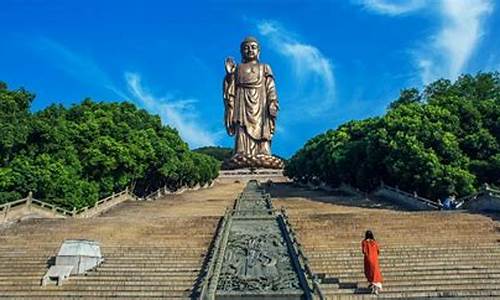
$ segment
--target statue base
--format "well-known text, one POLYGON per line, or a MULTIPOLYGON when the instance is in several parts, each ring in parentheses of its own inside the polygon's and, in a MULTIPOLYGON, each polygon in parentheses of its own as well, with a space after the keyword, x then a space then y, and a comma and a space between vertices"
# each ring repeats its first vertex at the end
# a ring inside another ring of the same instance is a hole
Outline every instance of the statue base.
POLYGON ((279 158, 274 156, 262 154, 254 155, 248 155, 241 153, 236 153, 230 158, 225 160, 222 165, 221 170, 229 170, 249 168, 252 169, 284 169, 284 162, 279 158))

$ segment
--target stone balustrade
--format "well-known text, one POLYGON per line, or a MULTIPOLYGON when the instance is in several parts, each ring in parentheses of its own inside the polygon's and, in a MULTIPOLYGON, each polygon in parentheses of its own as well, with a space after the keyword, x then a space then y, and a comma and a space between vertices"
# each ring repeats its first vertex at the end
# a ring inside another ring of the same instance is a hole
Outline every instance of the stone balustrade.
POLYGON ((143 198, 137 197, 134 193, 130 191, 128 187, 124 190, 97 201, 93 206, 86 206, 77 210, 75 208, 71 211, 53 204, 32 198, 32 192, 29 193, 28 197, 0 205, 0 225, 8 224, 17 221, 27 218, 35 217, 52 218, 64 218, 68 217, 77 218, 91 218, 100 214, 115 206, 128 200, 134 201, 151 200, 155 200, 165 195, 180 194, 187 191, 195 191, 201 189, 213 187, 213 182, 202 186, 199 185, 189 188, 184 187, 175 191, 171 191, 165 186, 159 189, 143 198))
POLYGON ((395 187, 391 187, 386 185, 382 183, 380 187, 373 193, 375 196, 379 196, 390 201, 406 207, 410 209, 419 210, 437 210, 442 208, 442 205, 437 202, 431 200, 420 196, 415 193, 409 193, 401 190, 395 187))

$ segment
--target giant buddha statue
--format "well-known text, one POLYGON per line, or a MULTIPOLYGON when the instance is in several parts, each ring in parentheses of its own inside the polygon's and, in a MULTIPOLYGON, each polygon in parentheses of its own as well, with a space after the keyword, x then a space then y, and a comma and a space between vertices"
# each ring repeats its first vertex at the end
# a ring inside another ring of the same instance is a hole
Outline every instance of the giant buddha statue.
POLYGON ((241 44, 240 49, 243 61, 237 65, 232 58, 227 58, 225 62, 226 73, 223 86, 223 95, 225 110, 224 120, 226 129, 229 135, 235 137, 234 155, 223 163, 223 169, 254 168, 266 168, 279 169, 283 167, 283 162, 278 158, 271 155, 271 142, 275 129, 276 118, 279 108, 274 78, 271 68, 268 64, 264 64, 259 61, 260 51, 260 45, 254 37, 247 37, 241 44))

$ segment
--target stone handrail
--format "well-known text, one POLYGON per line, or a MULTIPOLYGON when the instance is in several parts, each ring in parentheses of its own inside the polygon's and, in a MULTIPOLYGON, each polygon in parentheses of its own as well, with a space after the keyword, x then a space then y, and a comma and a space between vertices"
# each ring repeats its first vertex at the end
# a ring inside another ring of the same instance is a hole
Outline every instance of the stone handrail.
POLYGON ((500 211, 500 191, 496 189, 490 187, 485 183, 477 192, 471 195, 465 196, 458 199, 459 204, 467 209, 475 211, 480 211, 484 210, 489 211, 500 211))
POLYGON ((10 202, 0 205, 0 224, 5 223, 9 218, 9 214, 13 208, 19 207, 23 205, 27 207, 28 211, 32 208, 39 208, 44 209, 50 217, 62 217, 85 218, 89 218, 98 215, 115 205, 128 200, 138 201, 139 200, 153 200, 163 195, 178 194, 188 191, 197 190, 201 188, 208 188, 213 186, 214 181, 203 186, 197 185, 191 188, 186 188, 184 187, 176 191, 171 191, 165 186, 159 189, 143 198, 140 198, 130 191, 128 187, 124 190, 99 200, 93 205, 83 207, 79 209, 74 208, 71 211, 53 204, 32 198, 32 192, 29 193, 28 197, 10 202))
POLYGON ((0 205, 0 212, 4 212, 8 210, 13 207, 17 207, 15 206, 26 204, 29 198, 27 197, 25 198, 13 201, 0 205))
POLYGON ((325 297, 322 291, 318 282, 318 277, 310 268, 308 259, 305 254, 303 250, 301 245, 298 240, 296 234, 293 229, 290 222, 289 223, 289 218, 285 208, 283 206, 280 211, 284 221, 285 230, 286 230, 291 240, 293 246, 295 250, 298 255, 300 265, 304 270, 308 278, 313 289, 313 293, 316 294, 319 300, 324 300, 325 297))
POLYGON ((60 214, 64 216, 73 216, 74 212, 57 206, 53 204, 38 200, 32 197, 31 191, 28 196, 28 197, 13 201, 0 205, 0 212, 4 214, 4 218, 6 218, 8 214, 11 209, 23 205, 28 206, 35 206, 40 208, 44 208, 56 213, 60 214))
POLYGON ((341 183, 339 187, 333 187, 322 181, 317 184, 310 182, 305 183, 298 181, 294 181, 294 185, 295 184, 300 187, 304 188, 308 188, 314 190, 319 190, 317 189, 327 192, 333 192, 338 191, 353 195, 359 197, 365 197, 367 196, 367 192, 361 190, 350 185, 345 183, 341 183))
POLYGON ((499 195, 500 197, 500 190, 494 188, 488 187, 490 186, 485 186, 484 189, 485 190, 490 192, 496 195, 499 195))
POLYGON ((202 186, 198 184, 193 187, 189 188, 183 187, 177 190, 173 191, 170 190, 166 185, 149 194, 142 198, 137 198, 137 200, 147 201, 151 200, 155 200, 164 195, 180 194, 186 191, 193 191, 206 188, 209 188, 213 186, 214 182, 210 182, 202 186))
POLYGON ((381 185, 377 191, 375 193, 385 190, 410 198, 419 202, 425 205, 426 207, 434 209, 440 209, 442 208, 442 204, 440 204, 431 200, 417 195, 416 193, 412 194, 401 190, 395 187, 388 186, 383 183, 381 183, 381 185))
POLYGON ((48 203, 35 199, 31 199, 31 205, 36 205, 42 208, 48 208, 53 211, 62 215, 67 216, 72 216, 73 214, 73 212, 57 206, 52 204, 48 203))
POLYGON ((118 193, 113 193, 112 195, 102 199, 98 201, 93 205, 84 207, 74 212, 73 217, 82 218, 89 218, 97 215, 101 213, 115 205, 130 199, 134 201, 138 200, 136 195, 129 191, 128 186, 125 190, 118 193))
POLYGON ((60 217, 87 218, 92 217, 117 204, 129 199, 135 200, 138 198, 132 193, 131 193, 127 187, 124 191, 118 193, 114 193, 110 196, 97 201, 94 205, 84 207, 78 210, 75 208, 71 211, 53 204, 49 203, 33 198, 31 191, 28 196, 28 197, 10 202, 0 205, 0 224, 8 221, 12 209, 17 208, 23 205, 29 210, 36 208, 42 209, 48 213, 52 217, 60 217))
POLYGON ((457 199, 459 203, 460 202, 464 202, 475 199, 479 196, 485 194, 487 194, 491 196, 500 198, 500 190, 493 188, 492 188, 488 185, 485 184, 480 187, 479 191, 470 195, 467 195, 463 197, 457 199))
POLYGON ((209 285, 214 274, 215 264, 211 263, 217 256, 221 248, 221 244, 224 234, 228 227, 227 224, 229 221, 229 217, 231 213, 232 215, 232 210, 226 209, 225 213, 221 222, 221 226, 218 229, 215 234, 216 239, 210 252, 208 253, 209 257, 207 261, 208 270, 207 270, 202 283, 201 286, 200 296, 199 299, 204 300, 209 300, 210 289, 209 291, 210 286, 209 285))

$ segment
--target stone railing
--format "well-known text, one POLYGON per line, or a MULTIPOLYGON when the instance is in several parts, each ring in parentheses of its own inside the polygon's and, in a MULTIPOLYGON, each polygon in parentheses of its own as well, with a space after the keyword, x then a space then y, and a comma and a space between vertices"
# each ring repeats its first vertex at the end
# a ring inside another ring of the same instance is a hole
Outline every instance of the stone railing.
POLYGON ((75 208, 71 211, 53 204, 32 198, 32 192, 29 193, 28 197, 0 205, 0 224, 21 219, 31 214, 35 214, 41 217, 56 218, 64 218, 68 217, 79 218, 89 218, 97 215, 117 204, 121 203, 127 200, 135 200, 137 197, 126 188, 124 191, 117 193, 98 201, 92 206, 87 206, 77 210, 75 208))
POLYGON ((181 187, 180 189, 173 191, 169 190, 167 186, 162 187, 142 198, 137 198, 137 200, 142 201, 146 201, 155 200, 163 196, 168 195, 172 195, 181 194, 187 191, 195 191, 200 189, 204 189, 213 187, 214 183, 214 181, 204 185, 200 185, 198 184, 192 187, 181 187))
POLYGON ((32 208, 39 208, 45 210, 49 214, 60 216, 62 217, 71 216, 73 215, 73 211, 70 211, 52 204, 41 201, 36 199, 32 197, 31 191, 28 196, 28 197, 0 205, 0 224, 10 219, 13 213, 21 209, 31 211, 32 208))
POLYGON ((209 295, 213 295, 215 292, 216 286, 210 286, 210 282, 213 282, 212 278, 214 275, 216 266, 214 262, 221 251, 222 243, 223 238, 228 234, 231 210, 226 209, 225 213, 222 219, 221 224, 215 234, 215 241, 213 242, 213 246, 208 253, 208 257, 206 260, 206 273, 202 275, 203 281, 200 287, 200 292, 199 299, 203 300, 207 300, 210 298, 209 295))
POLYGON ((419 196, 415 193, 412 194, 401 190, 395 187, 388 186, 381 182, 381 186, 372 194, 379 196, 396 203, 407 207, 412 209, 423 210, 437 210, 442 208, 442 205, 436 202, 426 198, 419 196))
POLYGON ((294 184, 298 186, 303 188, 307 188, 313 190, 319 190, 327 192, 341 192, 355 196, 360 197, 366 197, 367 193, 363 191, 348 184, 343 183, 339 186, 337 187, 333 187, 328 184, 324 182, 319 182, 319 184, 315 184, 311 182, 303 183, 304 182, 295 181, 294 184))
POLYGON ((84 207, 77 211, 73 216, 77 218, 88 218, 93 217, 100 214, 105 211, 114 206, 128 200, 137 200, 136 195, 129 191, 128 187, 123 191, 118 193, 114 193, 110 196, 105 198, 98 201, 93 205, 84 207))
POLYGON ((319 277, 311 270, 308 259, 305 254, 299 241, 298 242, 297 236, 293 229, 288 216, 286 209, 282 207, 280 212, 282 217, 283 225, 286 231, 292 245, 296 253, 298 254, 299 264, 304 271, 309 282, 309 286, 312 287, 313 293, 317 298, 316 299, 320 300, 324 300, 325 297, 320 287, 319 281, 319 277))
POLYGON ((208 188, 213 186, 213 182, 203 186, 197 185, 191 188, 182 188, 176 191, 171 191, 163 187, 143 198, 139 198, 127 188, 122 191, 97 201, 94 205, 88 206, 78 209, 69 210, 40 200, 34 199, 30 191, 28 197, 0 205, 0 224, 21 219, 31 214, 36 214, 41 217, 56 218, 64 218, 68 217, 79 218, 90 218, 98 215, 116 205, 128 200, 136 201, 143 200, 154 200, 165 195, 179 194, 188 191, 194 191, 203 188, 208 188))
POLYGON ((500 198, 500 190, 493 188, 492 188, 488 185, 484 184, 486 185, 482 185, 476 193, 462 197, 457 199, 457 202, 466 202, 472 200, 474 200, 481 196, 487 195, 488 196, 500 198))
POLYGON ((480 188, 478 192, 458 199, 458 203, 463 203, 463 207, 471 210, 480 211, 500 211, 500 190, 492 188, 485 184, 480 188))

